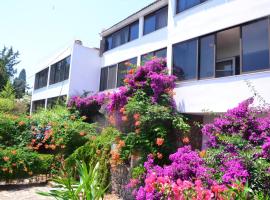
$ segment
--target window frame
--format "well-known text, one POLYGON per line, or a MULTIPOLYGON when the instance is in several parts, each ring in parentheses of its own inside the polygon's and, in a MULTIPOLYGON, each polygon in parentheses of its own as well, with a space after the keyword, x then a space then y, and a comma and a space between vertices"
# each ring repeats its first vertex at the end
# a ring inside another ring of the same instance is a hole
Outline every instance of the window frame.
MULTIPOLYGON (((198 38, 198 41, 203 37, 214 34, 215 36, 215 63, 214 76, 201 79, 199 79, 198 75, 196 79, 183 80, 181 81, 178 80, 175 82, 180 83, 187 82, 197 80, 197 81, 211 79, 227 78, 225 77, 216 77, 215 71, 216 67, 216 42, 217 44, 216 38, 217 40, 216 34, 223 31, 238 27, 240 28, 240 52, 239 59, 240 71, 239 75, 227 76, 228 77, 239 76, 247 74, 251 74, 255 73, 260 72, 270 71, 270 15, 266 16, 268 17, 264 17, 246 22, 222 29, 203 35, 183 41, 172 44, 172 50, 174 46, 174 45, 198 38), (266 18, 268 21, 268 29, 269 45, 268 43, 269 49, 269 67, 268 69, 256 70, 247 72, 243 72, 242 69, 243 64, 242 59, 242 49, 243 51, 242 44, 242 26, 248 25, 261 20, 265 20, 266 18)), ((172 53, 171 61, 172 67, 171 71, 173 75, 173 68, 174 70, 173 63, 173 51, 172 53)), ((198 55, 200 54, 199 49, 199 44, 197 49, 198 55)), ((199 64, 198 65, 199 60, 199 56, 197 59, 197 67, 199 64)), ((199 73, 198 68, 197 70, 197 74, 200 74, 199 73)))
POLYGON ((48 83, 49 75, 49 67, 46 67, 46 68, 36 73, 35 76, 34 90, 37 90, 42 88, 47 87, 48 83), (45 78, 44 82, 47 82, 43 84, 41 83, 43 80, 41 82, 41 78, 42 79, 45 78), (45 72, 48 75, 44 76, 45 72))
POLYGON ((117 30, 107 36, 104 37, 105 41, 105 49, 104 53, 105 52, 118 47, 123 45, 127 43, 135 40, 139 38, 139 19, 137 19, 137 20, 117 30), (138 32, 137 37, 131 40, 131 33, 130 35, 131 31, 131 27, 137 24, 138 30, 138 32), (128 41, 123 43, 121 41, 121 35, 122 31, 126 30, 124 29, 128 29, 128 41), (119 34, 120 36, 120 44, 115 46, 114 43, 114 39, 115 35, 116 35, 119 34), (111 47, 109 50, 107 43, 108 38, 111 38, 111 47))
POLYGON ((143 19, 144 19, 143 22, 143 36, 147 35, 163 28, 164 28, 168 26, 168 5, 166 5, 153 12, 149 14, 144 16, 143 19), (165 26, 157 29, 157 16, 156 18, 157 13, 161 11, 162 9, 166 8, 167 14, 167 21, 165 26), (146 33, 145 32, 145 23, 146 19, 151 17, 154 16, 155 16, 155 24, 154 31, 153 31, 146 33))
POLYGON ((176 0, 176 6, 175 10, 176 14, 178 14, 186 11, 187 10, 191 9, 201 4, 206 2, 207 1, 209 0, 200 0, 200 3, 198 4, 196 4, 192 6, 181 11, 179 9, 179 4, 181 0, 176 0))
POLYGON ((68 80, 70 77, 70 71, 71 59, 71 55, 68 56, 58 61, 50 66, 49 86, 55 84, 68 80), (61 73, 62 75, 63 81, 61 78, 61 73), (68 71, 67 69, 68 67, 68 71), (66 76, 67 74, 67 78, 66 76))
POLYGON ((143 56, 146 56, 147 54, 151 54, 152 52, 153 56, 152 57, 156 56, 156 53, 163 50, 166 50, 166 59, 167 57, 167 52, 168 50, 167 45, 166 47, 155 50, 141 55, 140 58, 140 63, 144 62, 142 61, 143 59, 142 60, 143 56))

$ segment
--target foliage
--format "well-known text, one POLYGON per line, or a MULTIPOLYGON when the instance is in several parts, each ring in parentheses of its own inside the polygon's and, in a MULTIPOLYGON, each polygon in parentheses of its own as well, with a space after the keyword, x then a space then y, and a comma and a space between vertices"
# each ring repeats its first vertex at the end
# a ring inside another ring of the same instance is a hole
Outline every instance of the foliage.
POLYGON ((74 168, 76 165, 76 161, 82 161, 94 165, 99 162, 99 167, 97 170, 97 176, 99 176, 99 180, 102 186, 105 187, 108 183, 110 172, 109 170, 111 146, 115 139, 121 133, 115 129, 111 127, 107 128, 103 129, 101 133, 96 135, 92 136, 90 141, 83 146, 76 149, 74 153, 69 156, 66 160, 65 164, 66 168, 71 169, 73 169, 73 173, 74 172, 74 168))
POLYGON ((38 154, 37 152, 33 152, 28 149, 24 148, 5 148, 7 149, 2 149, 0 152, 0 169, 1 167, 0 174, 1 180, 13 179, 26 178, 35 175, 42 174, 48 174, 53 163, 53 156, 51 155, 38 154))
POLYGON ((31 142, 29 142, 29 147, 39 152, 46 153, 61 153, 65 155, 69 155, 76 149, 81 146, 85 144, 90 136, 96 132, 93 125, 83 122, 83 118, 77 116, 69 113, 68 110, 63 107, 57 107, 51 110, 43 110, 33 115, 31 119, 31 128, 27 131, 31 131, 31 142))
POLYGON ((15 106, 14 100, 4 98, 0 98, 0 113, 10 113, 14 110, 15 106))
POLYGON ((15 98, 15 96, 14 89, 11 83, 9 82, 11 81, 7 81, 7 82, 3 89, 0 93, 0 98, 4 98, 12 100, 16 99, 15 98))
POLYGON ((76 167, 77 171, 79 175, 79 182, 75 179, 69 174, 62 172, 61 176, 54 178, 53 181, 57 184, 54 189, 49 192, 37 192, 42 195, 53 197, 57 199, 68 200, 97 200, 102 199, 107 188, 102 187, 100 183, 100 176, 98 176, 99 163, 92 165, 87 166, 84 162, 77 162, 76 167))
POLYGON ((18 51, 16 52, 15 53, 12 47, 9 48, 5 47, 0 51, 0 92, 2 89, 6 84, 9 79, 13 77, 16 72, 16 71, 14 68, 14 66, 18 64, 21 61, 18 61, 19 53, 18 51))
POLYGON ((22 98, 25 93, 26 87, 27 89, 26 80, 26 74, 25 69, 22 69, 18 77, 15 78, 13 82, 13 85, 15 93, 15 97, 18 98, 22 98))

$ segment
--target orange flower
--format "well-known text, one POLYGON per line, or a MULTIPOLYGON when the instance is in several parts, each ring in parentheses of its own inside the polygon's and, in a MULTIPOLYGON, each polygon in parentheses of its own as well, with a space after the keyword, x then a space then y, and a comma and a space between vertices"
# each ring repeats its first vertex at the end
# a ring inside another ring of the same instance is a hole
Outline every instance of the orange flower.
POLYGON ((162 138, 157 138, 156 140, 156 144, 159 146, 163 145, 164 141, 164 139, 162 138))
POLYGON ((12 163, 12 166, 15 167, 18 165, 16 163, 12 163))
POLYGON ((3 160, 7 162, 7 160, 8 162, 10 158, 6 156, 5 157, 4 155, 3 160))
POLYGON ((11 153, 14 155, 16 155, 17 151, 16 153, 16 150, 12 150, 11 153))
POLYGON ((133 117, 137 122, 140 118, 140 115, 141 114, 137 113, 133 115, 133 117))
POLYGON ((136 121, 135 123, 135 127, 136 125, 137 127, 141 125, 141 122, 140 121, 136 121))
POLYGON ((4 172, 8 170, 8 168, 2 168, 2 172, 3 170, 4 172))
POLYGON ((119 140, 118 147, 119 148, 121 148, 125 146, 125 142, 123 140, 119 140))
POLYGON ((123 106, 120 110, 120 113, 124 113, 125 112, 125 108, 123 106))
POLYGON ((113 115, 110 115, 109 118, 109 122, 113 125, 117 124, 116 123, 115 119, 113 115))
POLYGON ((80 136, 85 136, 86 134, 86 133, 82 131, 82 132, 79 133, 80 136))
POLYGON ((141 133, 140 132, 140 129, 136 129, 135 132, 137 134, 141 133))
POLYGON ((128 74, 134 74, 135 70, 134 69, 130 69, 128 72, 128 74))
POLYGON ((182 141, 183 141, 184 144, 188 144, 190 141, 191 140, 187 137, 184 137, 182 141))
POLYGON ((26 125, 25 124, 25 122, 23 121, 21 121, 17 124, 20 126, 26 125))
POLYGON ((164 158, 163 157, 162 153, 157 152, 159 153, 157 153, 157 158, 160 159, 164 158))
POLYGON ((125 82, 127 84, 129 81, 128 77, 127 79, 126 77, 124 80, 124 84, 125 82))
POLYGON ((122 115, 122 121, 126 122, 127 120, 128 122, 128 117, 124 115, 123 117, 122 115))
POLYGON ((31 171, 27 173, 31 176, 32 174, 33 176, 33 172, 31 171))
POLYGON ((53 151, 54 150, 56 149, 56 145, 52 144, 51 143, 50 147, 53 151))
POLYGON ((203 150, 199 152, 199 156, 202 158, 204 158, 206 154, 206 152, 207 151, 203 150))

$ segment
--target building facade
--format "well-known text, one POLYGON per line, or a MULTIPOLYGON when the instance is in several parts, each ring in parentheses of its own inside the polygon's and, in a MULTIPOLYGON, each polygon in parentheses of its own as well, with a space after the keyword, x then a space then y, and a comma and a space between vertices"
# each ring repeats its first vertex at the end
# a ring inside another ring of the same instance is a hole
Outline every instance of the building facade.
POLYGON ((158 0, 101 33, 102 38, 101 45, 102 64, 100 84, 100 90, 112 89, 121 85, 121 76, 119 72, 123 67, 123 63, 129 60, 139 65, 147 59, 147 55, 167 58, 167 64, 171 74, 177 76, 177 85, 175 98, 178 110, 183 113, 200 116, 204 122, 210 121, 206 111, 221 113, 235 106, 240 102, 252 96, 255 90, 262 96, 265 101, 270 102, 270 64, 269 60, 270 32, 270 0, 158 0))
POLYGON ((100 63, 99 50, 94 48, 89 48, 82 45, 81 41, 75 41, 74 43, 64 50, 53 57, 43 64, 41 66, 39 71, 35 75, 34 85, 32 93, 31 106, 31 113, 39 108, 49 108, 53 106, 56 102, 61 101, 66 101, 70 96, 83 94, 85 92, 97 92, 99 89, 99 84, 98 80, 100 76, 100 63))

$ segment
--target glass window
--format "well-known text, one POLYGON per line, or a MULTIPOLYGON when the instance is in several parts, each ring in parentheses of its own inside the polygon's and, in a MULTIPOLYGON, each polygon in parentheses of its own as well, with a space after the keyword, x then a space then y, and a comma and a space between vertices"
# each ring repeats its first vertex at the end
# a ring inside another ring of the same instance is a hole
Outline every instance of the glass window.
POLYGON ((117 79, 117 87, 123 86, 124 84, 124 82, 123 81, 128 71, 129 70, 131 69, 131 65, 136 65, 137 63, 137 58, 132 58, 132 59, 122 62, 118 64, 117 79))
POLYGON ((66 95, 63 95, 61 96, 49 98, 47 100, 47 108, 51 109, 52 108, 56 106, 57 105, 65 105, 66 99, 66 95))
POLYGON ((230 60, 221 61, 216 64, 216 77, 220 77, 231 76, 235 74, 234 69, 234 64, 232 59, 228 59, 230 60))
POLYGON ((215 59, 215 37, 214 35, 210 35, 205 37, 200 38, 200 60, 199 62, 200 70, 199 74, 200 78, 214 77, 215 59))
POLYGON ((48 72, 49 68, 47 68, 39 72, 35 75, 35 80, 34 89, 37 89, 42 88, 47 86, 48 76, 48 72))
POLYGON ((158 50, 154 52, 154 56, 158 57, 159 58, 166 58, 167 56, 167 48, 163 48, 165 49, 158 50))
POLYGON ((269 69, 269 32, 268 28, 269 24, 268 19, 267 19, 249 24, 242 27, 242 48, 243 60, 242 71, 245 72, 258 70, 269 69))
POLYGON ((105 50, 109 50, 112 49, 112 36, 110 36, 106 38, 105 41, 105 50))
POLYGON ((164 27, 167 26, 168 10, 168 6, 167 6, 163 8, 150 14, 150 15, 144 17, 144 35, 145 35, 159 29, 164 27))
POLYGON ((197 5, 206 1, 207 0, 177 0, 177 13, 181 12, 197 5))
POLYGON ((107 89, 112 89, 116 87, 116 79, 117 65, 112 65, 114 66, 109 66, 108 71, 108 78, 107 89))
POLYGON ((130 26, 130 36, 129 40, 131 41, 138 38, 139 32, 139 23, 137 22, 133 24, 130 26))
POLYGON ((193 40, 192 40, 174 45, 173 48, 173 74, 177 76, 178 80, 185 80, 194 79, 196 78, 197 70, 197 39, 193 40))
POLYGON ((40 109, 44 109, 45 107, 45 99, 41 99, 43 100, 39 100, 33 101, 32 106, 32 111, 35 112, 39 110, 40 109))
POLYGON ((68 79, 69 78, 70 60, 70 55, 62 60, 56 63, 51 66, 50 77, 50 85, 53 84, 60 82, 61 82, 68 79))
POLYGON ((108 67, 105 67, 101 69, 100 84, 100 91, 103 91, 107 89, 107 85, 108 71, 108 67))

